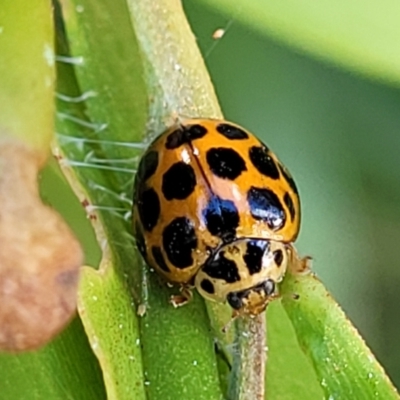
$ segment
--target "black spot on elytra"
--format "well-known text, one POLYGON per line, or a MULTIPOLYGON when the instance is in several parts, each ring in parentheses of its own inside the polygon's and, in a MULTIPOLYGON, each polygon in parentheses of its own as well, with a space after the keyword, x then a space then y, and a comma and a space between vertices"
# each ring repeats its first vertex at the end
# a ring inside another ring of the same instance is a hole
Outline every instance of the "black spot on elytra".
POLYGON ((160 202, 157 194, 154 189, 150 188, 138 194, 137 204, 139 215, 142 225, 146 231, 150 231, 154 228, 157 223, 158 219, 160 215, 160 202))
POLYGON ((273 255, 274 259, 275 262, 278 267, 280 267, 282 263, 283 259, 283 254, 282 250, 278 249, 279 250, 274 251, 273 255))
POLYGON ((281 164, 279 164, 279 167, 281 172, 290 186, 294 193, 298 195, 298 190, 296 185, 292 177, 286 168, 281 164))
POLYGON ((170 270, 167 264, 166 263, 160 247, 156 246, 153 246, 151 250, 152 252, 153 257, 155 261, 160 268, 161 269, 166 272, 170 272, 170 270))
POLYGON ((177 129, 168 135, 165 145, 167 149, 175 149, 186 143, 188 143, 196 139, 201 138, 207 134, 207 130, 204 126, 197 124, 189 126, 182 126, 177 129))
POLYGON ((211 171, 220 178, 232 180, 236 179, 241 173, 247 169, 245 162, 241 156, 234 150, 229 148, 212 148, 206 152, 206 159, 211 171))
POLYGON ((206 274, 212 278, 225 280, 228 283, 232 283, 236 282, 240 280, 240 276, 235 262, 229 259, 224 256, 224 252, 221 252, 221 255, 217 258, 206 263, 203 270, 206 274))
POLYGON ((189 267, 193 264, 192 252, 197 246, 197 238, 193 224, 187 217, 177 217, 164 229, 162 236, 163 236, 163 244, 164 250, 170 262, 176 267, 182 269, 189 267))
POLYGON ((249 156, 251 161, 256 169, 263 175, 275 180, 279 178, 280 174, 278 169, 274 161, 268 152, 268 149, 261 146, 252 146, 249 151, 249 156))
POLYGON ((210 294, 214 294, 215 293, 215 289, 213 284, 210 280, 206 279, 203 279, 200 285, 202 289, 206 292, 210 294))
POLYGON ((140 161, 137 174, 139 179, 144 182, 148 179, 155 173, 158 166, 159 159, 158 152, 153 150, 151 150, 146 153, 140 161))
POLYGON ((217 131, 227 138, 231 140, 241 140, 246 139, 249 137, 247 133, 243 130, 235 126, 225 123, 220 123, 216 128, 217 131))
POLYGON ((146 180, 150 178, 156 171, 158 166, 159 160, 158 152, 152 150, 145 153, 141 160, 139 164, 137 173, 135 178, 134 187, 134 195, 133 200, 135 204, 137 201, 138 193, 140 190, 140 186, 144 184, 146 180))
POLYGON ((139 251, 144 259, 147 260, 147 253, 145 241, 142 230, 139 224, 137 222, 135 225, 135 235, 136 245, 139 251))
POLYGON ((220 237, 225 241, 230 241, 235 237, 237 228, 239 224, 239 214, 234 202, 213 195, 202 213, 208 230, 212 235, 220 237))
POLYGON ((243 255, 243 259, 249 271, 250 275, 260 272, 262 267, 262 260, 263 256, 269 245, 268 241, 256 240, 252 240, 247 243, 246 253, 243 255))
POLYGON ((269 189, 263 188, 258 188, 252 186, 248 192, 247 199, 250 209, 251 214, 255 219, 265 221, 270 229, 276 230, 281 228, 284 224, 285 220, 285 213, 279 200, 275 193, 269 189))
POLYGON ((187 198, 193 191, 196 185, 196 178, 195 173, 192 166, 181 161, 172 165, 168 170, 163 176, 162 181, 162 191, 164 195, 167 200, 177 199, 182 200, 187 198))
POLYGON ((293 220, 295 216, 295 210, 293 202, 291 196, 290 197, 289 193, 285 193, 284 197, 283 199, 285 203, 288 208, 291 218, 291 220, 293 220))

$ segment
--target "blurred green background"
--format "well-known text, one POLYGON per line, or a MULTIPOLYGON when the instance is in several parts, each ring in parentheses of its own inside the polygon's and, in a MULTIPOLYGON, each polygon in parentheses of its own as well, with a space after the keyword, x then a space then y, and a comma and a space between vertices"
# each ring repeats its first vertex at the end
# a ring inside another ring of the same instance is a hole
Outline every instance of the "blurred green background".
POLYGON ((313 256, 313 268, 344 309, 363 336, 396 385, 400 387, 400 321, 399 317, 400 283, 400 130, 400 91, 347 72, 299 53, 242 25, 239 21, 222 16, 196 2, 186 0, 184 4, 191 25, 206 61, 226 118, 241 124, 261 137, 278 155, 295 177, 302 199, 303 220, 298 245, 301 254, 313 256), (228 27, 225 35, 216 45, 211 36, 216 29, 228 27))

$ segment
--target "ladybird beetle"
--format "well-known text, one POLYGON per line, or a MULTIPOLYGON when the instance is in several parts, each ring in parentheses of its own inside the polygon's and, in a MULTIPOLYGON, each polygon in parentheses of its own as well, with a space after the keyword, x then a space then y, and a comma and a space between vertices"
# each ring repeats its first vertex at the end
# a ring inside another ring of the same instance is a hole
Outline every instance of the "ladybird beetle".
POLYGON ((257 315, 265 309, 269 301, 277 295, 277 285, 283 278, 290 260, 291 244, 298 236, 300 221, 300 203, 297 188, 288 171, 266 145, 253 135, 237 125, 223 120, 199 119, 190 119, 173 126, 153 141, 140 161, 135 181, 134 196, 133 223, 137 246, 146 262, 170 282, 187 286, 194 285, 204 298, 216 301, 228 302, 236 314, 257 315))

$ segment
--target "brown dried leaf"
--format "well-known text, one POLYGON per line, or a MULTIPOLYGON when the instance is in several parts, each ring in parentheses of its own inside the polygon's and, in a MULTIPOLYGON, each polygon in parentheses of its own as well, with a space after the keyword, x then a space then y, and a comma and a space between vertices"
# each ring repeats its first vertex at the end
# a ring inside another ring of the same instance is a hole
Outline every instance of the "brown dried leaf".
POLYGON ((82 252, 79 244, 66 224, 56 212, 42 203, 38 193, 37 176, 40 165, 38 154, 16 141, 4 140, 0 142, 0 350, 18 351, 36 348, 44 344, 63 328, 73 315, 76 308, 76 297, 79 269, 82 263, 82 252))

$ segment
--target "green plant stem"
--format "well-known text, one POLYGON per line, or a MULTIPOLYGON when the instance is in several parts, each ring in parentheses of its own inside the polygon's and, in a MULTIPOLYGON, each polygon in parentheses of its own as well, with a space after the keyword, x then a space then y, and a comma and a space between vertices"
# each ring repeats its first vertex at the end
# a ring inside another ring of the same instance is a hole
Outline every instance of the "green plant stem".
POLYGON ((129 0, 128 4, 130 9, 132 22, 145 59, 145 74, 150 91, 151 105, 151 116, 159 121, 149 121, 159 133, 176 118, 195 117, 222 118, 222 113, 203 59, 182 8, 181 0, 129 0))
POLYGON ((229 400, 261 400, 265 398, 265 370, 267 359, 266 334, 266 323, 265 312, 253 318, 239 318, 234 322, 235 335, 233 361, 231 374, 228 391, 228 396, 229 400))

